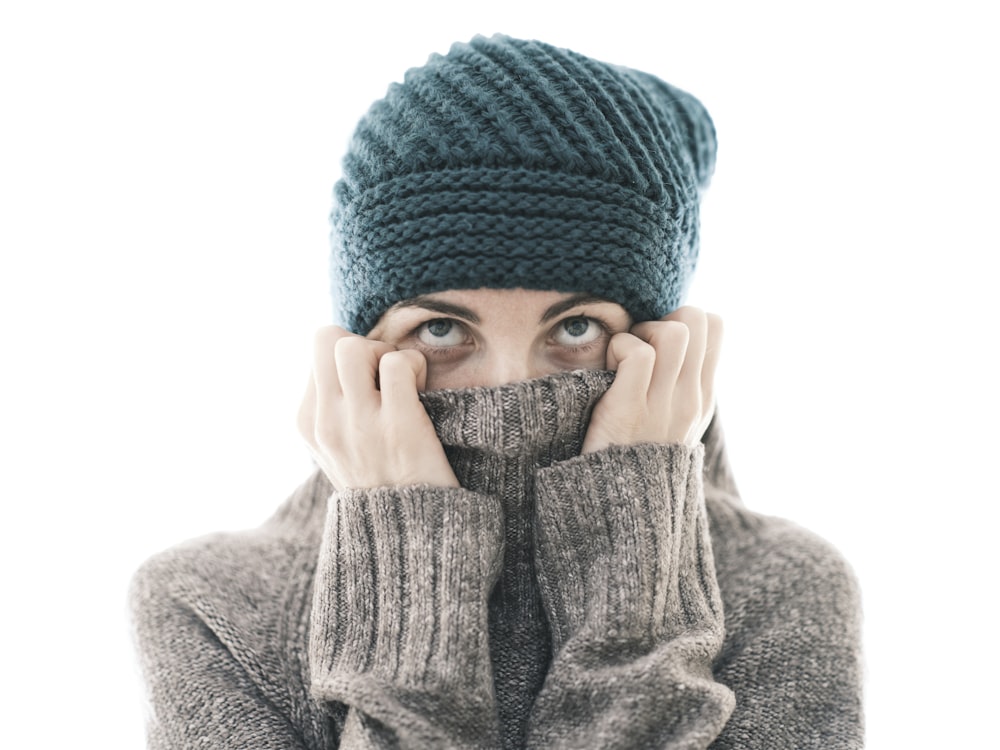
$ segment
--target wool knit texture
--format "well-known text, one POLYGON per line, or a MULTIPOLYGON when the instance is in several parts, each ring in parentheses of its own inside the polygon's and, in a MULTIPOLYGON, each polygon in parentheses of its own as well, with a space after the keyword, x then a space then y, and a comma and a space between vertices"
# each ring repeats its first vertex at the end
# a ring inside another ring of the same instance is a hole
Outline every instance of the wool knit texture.
POLYGON ((332 220, 331 282, 337 322, 356 333, 367 333, 391 304, 423 294, 449 289, 516 288, 589 292, 622 304, 637 321, 656 319, 679 307, 697 260, 699 195, 713 171, 716 151, 715 129, 704 107, 693 97, 653 76, 538 42, 496 36, 454 45, 447 55, 433 55, 424 67, 411 69, 361 120, 352 139, 335 192, 332 220))
POLYGON ((862 747, 858 596, 852 572, 828 544, 787 522, 751 513, 739 501, 716 420, 697 449, 678 445, 620 446, 578 456, 592 407, 612 381, 609 372, 574 372, 497 387, 421 394, 462 487, 416 486, 335 492, 319 471, 260 528, 195 540, 151 558, 134 577, 131 595, 135 632, 150 699, 149 742, 151 748, 699 748, 755 750, 862 747))

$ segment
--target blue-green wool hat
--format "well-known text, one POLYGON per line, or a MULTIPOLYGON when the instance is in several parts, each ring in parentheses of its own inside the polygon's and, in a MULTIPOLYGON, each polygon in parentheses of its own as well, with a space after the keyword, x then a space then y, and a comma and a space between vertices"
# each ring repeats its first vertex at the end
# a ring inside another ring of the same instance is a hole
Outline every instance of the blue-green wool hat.
POLYGON ((449 289, 518 288, 592 293, 623 305, 637 321, 660 318, 680 305, 697 259, 699 194, 713 171, 716 151, 715 131, 706 110, 695 98, 646 73, 598 61, 541 43, 496 36, 453 46, 446 56, 433 55, 423 67, 412 69, 360 121, 343 164, 343 176, 334 189, 331 276, 337 323, 365 335, 392 304, 415 296, 449 289))

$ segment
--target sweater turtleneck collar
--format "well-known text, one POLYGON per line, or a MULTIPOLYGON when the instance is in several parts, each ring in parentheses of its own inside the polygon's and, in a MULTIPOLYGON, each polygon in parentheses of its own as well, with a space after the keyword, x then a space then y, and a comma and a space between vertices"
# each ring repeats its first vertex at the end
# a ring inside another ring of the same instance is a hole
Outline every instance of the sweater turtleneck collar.
POLYGON ((491 387, 430 391, 420 395, 443 444, 448 448, 467 449, 520 459, 535 457, 552 460, 560 460, 579 453, 593 407, 614 380, 614 374, 607 371, 577 370, 491 387))
MULTIPOLYGON (((468 454, 491 455, 495 460, 520 459, 519 463, 540 466, 567 459, 579 454, 593 408, 614 381, 614 372, 602 370, 577 370, 498 386, 421 392, 420 397, 452 462, 468 454)), ((706 491, 717 497, 721 493, 729 504, 741 505, 726 451, 724 435, 717 411, 701 440, 705 447, 704 472, 706 491)), ((312 499, 302 509, 309 514, 315 500, 324 503, 333 489, 323 471, 317 471, 308 497, 312 499)))
MULTIPOLYGON (((593 408, 614 381, 614 373, 606 370, 577 370, 491 387, 428 391, 420 396, 440 439, 450 453, 467 450, 537 462, 539 466, 566 459, 579 454, 593 408)), ((704 467, 706 484, 723 491, 732 499, 739 497, 725 449, 724 437, 717 412, 702 438, 705 449, 704 467)))

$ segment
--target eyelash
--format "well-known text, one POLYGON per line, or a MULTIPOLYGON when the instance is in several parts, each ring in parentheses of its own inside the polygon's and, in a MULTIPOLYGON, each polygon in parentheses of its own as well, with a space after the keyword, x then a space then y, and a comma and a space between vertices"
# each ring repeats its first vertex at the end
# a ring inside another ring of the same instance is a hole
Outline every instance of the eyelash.
POLYGON ((571 348, 561 347, 561 348, 565 353, 574 354, 588 353, 597 347, 600 343, 602 339, 597 339, 584 345, 576 346, 571 348))

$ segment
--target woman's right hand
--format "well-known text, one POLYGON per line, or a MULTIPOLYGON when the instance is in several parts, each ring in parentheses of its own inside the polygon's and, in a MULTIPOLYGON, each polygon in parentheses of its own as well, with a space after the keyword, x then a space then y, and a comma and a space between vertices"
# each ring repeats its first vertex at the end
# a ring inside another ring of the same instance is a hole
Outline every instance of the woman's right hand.
POLYGON ((336 489, 424 484, 455 487, 459 485, 428 415, 417 394, 425 387, 427 365, 422 353, 411 349, 398 350, 386 343, 361 337, 336 326, 320 328, 315 337, 313 370, 298 416, 298 428, 310 447, 317 462, 336 489))

